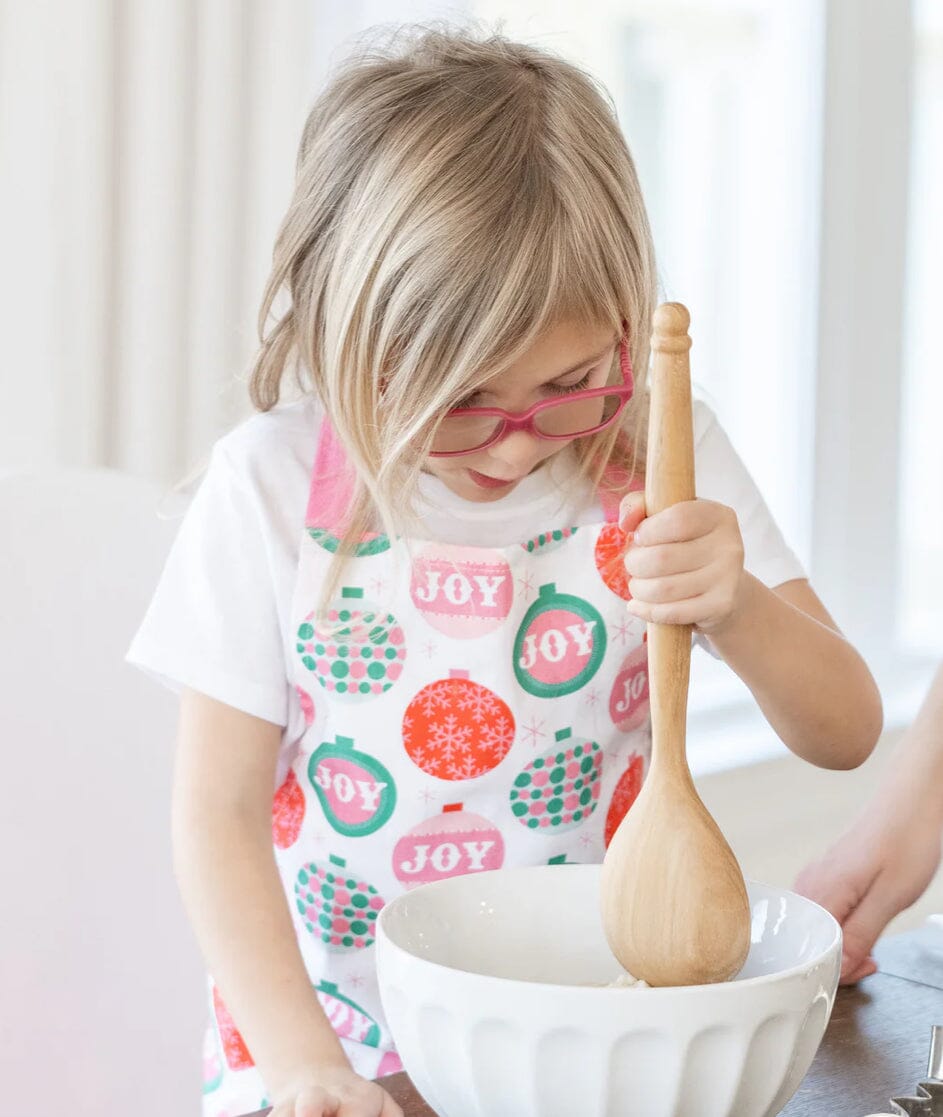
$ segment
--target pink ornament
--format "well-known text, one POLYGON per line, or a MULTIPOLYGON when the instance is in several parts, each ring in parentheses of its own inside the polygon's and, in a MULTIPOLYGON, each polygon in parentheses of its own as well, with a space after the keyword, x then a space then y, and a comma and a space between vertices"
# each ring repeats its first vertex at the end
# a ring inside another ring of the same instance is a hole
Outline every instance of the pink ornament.
POLYGON ((647 645, 643 643, 629 654, 623 662, 613 684, 609 704, 610 717, 617 728, 623 732, 629 732, 642 726, 649 716, 649 690, 647 645))
POLYGON ((315 719, 315 710, 312 698, 308 693, 299 686, 295 687, 298 696, 306 727, 310 727, 313 723, 315 719))
POLYGON ((336 984, 323 981, 314 989, 319 1001, 335 1033, 339 1036, 367 1046, 377 1047, 380 1040, 380 1028, 372 1018, 356 1003, 340 993, 336 984))
POLYGON ((514 646, 514 669, 517 680, 527 692, 543 698, 560 697, 580 689, 594 676, 604 658, 607 641, 605 625, 601 614, 590 602, 568 593, 558 593, 555 585, 550 583, 540 587, 538 597, 525 614, 517 633, 514 646))
POLYGON ((377 1078, 400 1073, 403 1071, 403 1065, 398 1055, 395 1051, 387 1051, 381 1060, 377 1070, 377 1078))
POLYGON ((434 544, 423 547, 413 562, 410 591, 413 602, 433 628, 456 638, 474 638, 496 630, 508 616, 513 598, 513 581, 509 564, 498 551, 443 544, 434 544))
POLYGON ((500 831, 488 820, 476 814, 462 810, 462 803, 444 806, 442 814, 420 824, 397 842, 393 855, 393 870, 398 880, 408 889, 418 885, 469 873, 500 869, 504 860, 504 842, 500 831))
POLYGON ((392 776, 384 765, 376 758, 355 748, 353 739, 338 735, 333 742, 324 742, 310 757, 308 765, 309 780, 321 803, 325 816, 335 830, 348 836, 361 837, 374 832, 387 822, 395 809, 396 791, 392 776))

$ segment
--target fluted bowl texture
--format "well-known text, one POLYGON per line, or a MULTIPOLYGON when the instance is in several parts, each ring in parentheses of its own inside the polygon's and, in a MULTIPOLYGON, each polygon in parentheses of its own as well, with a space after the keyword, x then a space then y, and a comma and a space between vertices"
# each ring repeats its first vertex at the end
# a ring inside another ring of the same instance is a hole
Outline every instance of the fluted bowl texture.
POLYGON ((422 1095, 440 1117, 771 1117, 781 1111, 807 1072, 831 1014, 840 973, 841 930, 831 915, 810 901, 779 888, 749 882, 752 925, 750 954, 740 976, 726 984, 654 989, 606 988, 622 971, 606 944, 599 912, 600 866, 563 865, 495 871, 452 878, 409 891, 386 906, 378 920, 377 955, 381 993, 389 1025, 406 1070, 422 1095))

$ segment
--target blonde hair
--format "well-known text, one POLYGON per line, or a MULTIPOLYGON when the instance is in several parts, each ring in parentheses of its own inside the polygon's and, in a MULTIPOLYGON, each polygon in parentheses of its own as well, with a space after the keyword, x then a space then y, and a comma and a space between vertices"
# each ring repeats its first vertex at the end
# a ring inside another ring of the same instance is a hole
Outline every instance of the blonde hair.
POLYGON ((258 410, 277 404, 286 372, 293 367, 301 385, 318 395, 357 474, 350 524, 337 556, 341 559, 378 520, 391 535, 403 528, 437 418, 512 362, 543 332, 566 319, 618 329, 627 322, 637 392, 620 426, 575 442, 579 475, 598 483, 607 465, 620 464, 628 476, 641 470, 650 327, 656 292, 653 246, 635 167, 610 104, 591 78, 574 65, 540 49, 493 34, 413 27, 368 47, 345 63, 316 102, 303 129, 292 201, 280 229, 259 318, 261 347, 251 375, 250 395, 258 410), (287 292, 289 308, 268 328, 275 300, 287 292))

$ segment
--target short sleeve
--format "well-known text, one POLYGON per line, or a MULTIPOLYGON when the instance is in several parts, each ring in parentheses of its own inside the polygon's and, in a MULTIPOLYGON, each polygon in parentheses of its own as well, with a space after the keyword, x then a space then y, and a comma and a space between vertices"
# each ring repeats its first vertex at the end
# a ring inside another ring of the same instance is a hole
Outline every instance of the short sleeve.
POLYGON ((231 463, 223 442, 214 449, 209 467, 182 521, 153 598, 128 653, 128 661, 152 674, 174 689, 190 688, 264 720, 284 726, 288 718, 287 680, 271 549, 271 533, 264 522, 265 508, 257 492, 231 463))
POLYGON ((694 408, 697 497, 726 505, 736 511, 744 546, 744 567, 768 587, 773 588, 786 582, 807 577, 801 563, 786 542, 755 483, 710 408, 698 400, 694 408))

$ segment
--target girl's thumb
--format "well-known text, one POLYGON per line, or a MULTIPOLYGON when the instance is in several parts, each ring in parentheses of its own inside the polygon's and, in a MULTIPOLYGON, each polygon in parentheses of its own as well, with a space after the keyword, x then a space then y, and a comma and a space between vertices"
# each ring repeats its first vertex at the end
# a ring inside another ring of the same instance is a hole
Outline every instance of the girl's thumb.
POLYGON ((633 533, 646 515, 644 492, 629 492, 621 501, 619 511, 619 526, 625 533, 633 533))

